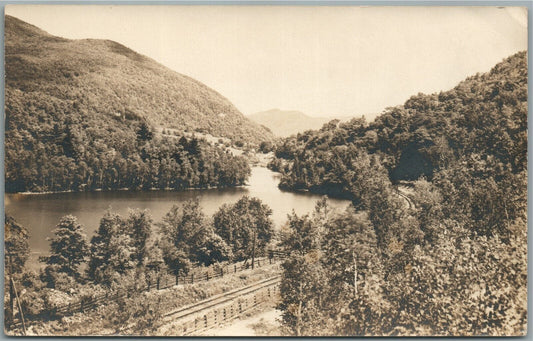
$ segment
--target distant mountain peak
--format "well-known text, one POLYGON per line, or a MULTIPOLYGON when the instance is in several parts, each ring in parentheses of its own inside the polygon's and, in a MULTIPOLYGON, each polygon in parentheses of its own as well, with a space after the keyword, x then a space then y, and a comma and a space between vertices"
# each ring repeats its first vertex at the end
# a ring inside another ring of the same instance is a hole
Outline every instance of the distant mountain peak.
POLYGON ((331 120, 333 118, 319 117, 311 117, 300 111, 294 110, 283 110, 275 108, 247 116, 252 120, 262 125, 267 127, 276 135, 282 137, 286 137, 301 132, 312 129, 319 129, 325 123, 331 120))

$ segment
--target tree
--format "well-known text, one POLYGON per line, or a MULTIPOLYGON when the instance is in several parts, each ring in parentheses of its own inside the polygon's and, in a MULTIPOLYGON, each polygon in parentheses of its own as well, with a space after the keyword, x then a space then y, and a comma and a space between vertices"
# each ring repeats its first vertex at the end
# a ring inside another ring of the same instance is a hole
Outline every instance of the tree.
POLYGON ((323 226, 320 219, 315 218, 325 211, 324 202, 318 201, 313 219, 307 215, 299 217, 293 212, 288 218, 288 223, 282 228, 280 245, 288 255, 287 259, 282 263, 282 279, 280 287, 281 300, 277 308, 282 311, 283 327, 287 333, 298 336, 307 335, 325 335, 320 332, 324 326, 319 316, 322 316, 322 300, 327 279, 321 261, 323 254, 322 250, 323 226))
POLYGON ((140 142, 144 142, 152 140, 154 134, 153 133, 150 126, 145 122, 142 122, 139 127, 137 131, 137 141, 140 142))
POLYGON ((314 336, 335 335, 380 335, 385 324, 386 302, 382 290, 383 281, 381 261, 374 230, 365 213, 357 213, 352 206, 342 213, 327 214, 327 205, 319 201, 311 218, 307 215, 300 217, 294 214, 289 216, 288 224, 282 231, 282 245, 288 254, 287 258, 282 265, 283 269, 280 291, 281 301, 277 308, 282 311, 283 327, 289 334, 314 336))
POLYGON ((225 204, 214 214, 213 221, 215 232, 222 237, 225 241, 232 249, 234 259, 239 260, 246 260, 253 257, 254 255, 263 253, 265 247, 271 239, 274 232, 273 227, 273 223, 271 219, 272 211, 268 206, 262 203, 260 199, 244 196, 233 205, 225 204))
POLYGON ((163 221, 159 225, 162 232, 166 239, 162 241, 163 257, 168 267, 176 274, 180 272, 187 272, 192 264, 199 264, 208 265, 214 262, 230 259, 231 253, 228 247, 222 239, 214 233, 213 228, 206 221, 205 215, 202 211, 198 198, 186 202, 182 205, 174 205, 168 213, 163 217, 163 221))
POLYGON ((134 268, 136 262, 134 258, 136 251, 132 244, 132 240, 125 228, 125 224, 120 215, 107 212, 101 220, 98 230, 91 240, 90 251, 90 259, 87 271, 88 277, 95 282, 110 285, 116 280, 119 280, 120 276, 124 275, 130 270, 134 268))
POLYGON ((29 234, 26 228, 16 222, 14 218, 6 214, 5 219, 5 244, 6 266, 6 271, 14 273, 21 273, 28 258, 30 250, 28 240, 29 234))
POLYGON ((334 335, 382 335, 387 327, 387 303, 382 288, 384 282, 383 277, 383 264, 377 244, 376 233, 366 213, 358 212, 352 207, 348 207, 343 213, 332 216, 326 223, 326 234, 324 238, 323 249, 324 256, 322 262, 327 280, 322 295, 324 296, 322 309, 328 312, 333 320, 329 327, 334 335))
POLYGON ((224 240, 217 234, 213 231, 209 231, 204 237, 206 238, 202 242, 198 244, 199 249, 195 250, 196 257, 196 261, 201 264, 207 266, 212 264, 218 262, 228 261, 232 259, 232 250, 224 240))
POLYGON ((265 154, 270 152, 273 150, 274 146, 272 142, 270 141, 262 141, 259 146, 259 151, 260 151, 265 154))
POLYGON ((88 254, 88 246, 83 228, 78 222, 76 216, 68 215, 61 218, 59 223, 54 231, 54 237, 50 238, 51 243, 50 248, 50 256, 41 258, 49 267, 55 268, 57 272, 64 273, 69 276, 76 278, 80 278, 79 265, 85 261, 88 254))
POLYGON ((125 228, 129 233, 132 240, 132 245, 134 249, 134 258, 138 265, 143 264, 147 257, 148 246, 147 244, 152 232, 152 219, 147 210, 134 209, 129 211, 129 215, 125 223, 125 228))

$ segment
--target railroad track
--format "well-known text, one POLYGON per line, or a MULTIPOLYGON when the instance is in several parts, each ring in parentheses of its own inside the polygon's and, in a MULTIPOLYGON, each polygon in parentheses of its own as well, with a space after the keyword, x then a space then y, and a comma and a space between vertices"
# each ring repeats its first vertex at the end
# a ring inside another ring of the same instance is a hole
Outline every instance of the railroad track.
POLYGON ((398 196, 405 200, 410 210, 411 209, 415 209, 416 207, 413 202, 409 195, 409 193, 406 193, 406 190, 400 186, 397 186, 396 188, 396 192, 398 196))
POLYGON ((186 306, 176 309, 163 315, 164 322, 167 323, 171 321, 174 322, 177 320, 186 318, 212 309, 218 306, 220 306, 232 301, 240 297, 248 295, 265 288, 278 284, 282 277, 278 275, 240 288, 229 291, 225 293, 213 296, 205 300, 186 306))
POLYGON ((409 208, 410 209, 414 209, 415 207, 411 199, 406 195, 398 191, 397 194, 406 201, 409 208))

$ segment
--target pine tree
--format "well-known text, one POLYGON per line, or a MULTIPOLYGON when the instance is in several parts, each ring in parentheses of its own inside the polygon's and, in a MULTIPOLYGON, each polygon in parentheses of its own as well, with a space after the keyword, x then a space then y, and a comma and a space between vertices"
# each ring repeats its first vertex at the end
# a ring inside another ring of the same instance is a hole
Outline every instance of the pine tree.
POLYGON ((80 274, 79 269, 80 264, 84 262, 88 254, 88 246, 85 234, 82 227, 78 222, 77 218, 71 215, 68 215, 61 218, 59 223, 54 231, 54 237, 51 237, 50 256, 43 258, 47 265, 55 268, 57 272, 61 272, 66 274, 75 278, 79 278, 80 274))

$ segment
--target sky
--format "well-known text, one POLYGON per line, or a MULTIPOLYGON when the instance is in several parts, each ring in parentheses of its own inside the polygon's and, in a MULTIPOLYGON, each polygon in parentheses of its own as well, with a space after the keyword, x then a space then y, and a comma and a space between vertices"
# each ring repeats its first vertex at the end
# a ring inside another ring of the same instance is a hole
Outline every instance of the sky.
POLYGON ((98 38, 114 40, 165 65, 171 69, 201 81, 227 98, 245 115, 271 109, 298 110, 312 116, 362 116, 372 119, 387 107, 403 104, 411 95, 451 89, 463 79, 478 72, 486 72, 503 59, 519 51, 527 49, 527 9, 515 7, 382 7, 316 6, 191 6, 17 5, 7 5, 4 12, 41 28, 51 34, 73 39, 98 38))

